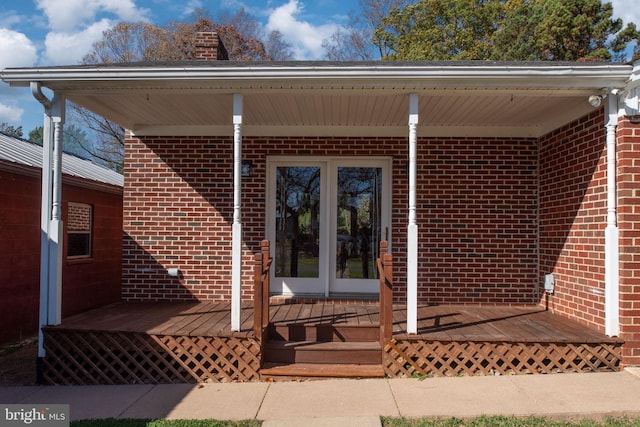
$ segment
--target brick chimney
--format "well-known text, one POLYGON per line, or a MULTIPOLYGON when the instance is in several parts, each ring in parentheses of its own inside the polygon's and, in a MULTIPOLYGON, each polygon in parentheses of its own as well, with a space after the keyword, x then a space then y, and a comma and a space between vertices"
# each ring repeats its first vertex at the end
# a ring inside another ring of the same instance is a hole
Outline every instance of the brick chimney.
POLYGON ((194 59, 197 60, 209 61, 222 60, 229 60, 227 51, 220 38, 216 32, 197 32, 194 45, 194 59))

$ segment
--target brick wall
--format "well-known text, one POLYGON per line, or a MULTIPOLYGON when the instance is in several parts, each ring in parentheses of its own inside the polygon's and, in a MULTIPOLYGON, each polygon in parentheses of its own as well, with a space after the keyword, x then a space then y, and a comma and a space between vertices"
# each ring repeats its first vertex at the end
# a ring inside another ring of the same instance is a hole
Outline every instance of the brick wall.
POLYGON ((600 109, 540 139, 540 275, 539 284, 543 283, 543 275, 549 273, 555 274, 555 291, 553 295, 543 297, 543 303, 556 313, 578 321, 604 332, 604 241, 607 213, 606 143, 603 110, 600 109))
POLYGON ((92 308, 112 303, 120 300, 121 292, 122 260, 122 195, 95 191, 73 186, 66 186, 63 190, 63 218, 65 229, 65 235, 64 247, 68 247, 67 240, 69 211, 69 202, 87 204, 92 206, 92 219, 91 223, 92 237, 92 256, 87 259, 66 259, 66 250, 63 268, 63 294, 62 313, 63 317, 82 312, 92 308))
MULTIPOLYGON (((30 171, 27 175, 0 170, 0 197, 3 202, 0 208, 0 251, 3 255, 3 266, 0 271, 0 343, 16 341, 35 335, 37 331, 39 319, 40 221, 40 203, 41 185, 39 172, 30 171)), ((100 193, 64 183, 62 190, 63 204, 63 221, 66 221, 68 201, 87 203, 94 205, 94 256, 88 260, 67 261, 63 256, 63 294, 62 313, 63 317, 120 300, 122 213, 122 196, 113 194, 100 193)))
POLYGON ((0 287, 2 296, 0 301, 0 343, 14 342, 36 335, 38 321, 40 242, 40 183, 38 178, 25 176, 0 170, 0 196, 3 202, 0 208, 0 251, 3 265, 0 269, 0 287))
POLYGON ((537 145, 535 140, 492 139, 476 141, 452 139, 427 140, 419 145, 418 160, 418 185, 419 263, 418 268, 419 300, 443 303, 461 302, 465 303, 526 304, 536 303, 537 247, 537 145))
POLYGON ((621 337, 626 341, 623 350, 623 364, 628 365, 640 365, 640 298, 640 125, 630 123, 627 119, 622 119, 619 124, 617 153, 618 167, 618 222, 620 234, 620 321, 621 337))
MULTIPOLYGON (((536 245, 537 221, 537 141, 528 139, 420 138, 418 146, 418 223, 420 228, 419 269, 419 297, 421 301, 501 304, 536 303, 537 262, 536 245)), ((132 300, 188 299, 211 300, 229 300, 230 293, 232 200, 232 142, 230 138, 175 138, 147 137, 142 140, 128 139, 126 144, 123 297, 132 300), (165 269, 178 266, 183 274, 177 278, 169 277, 165 269)), ((396 275, 399 285, 394 298, 404 302, 406 228, 407 214, 407 138, 244 138, 243 142, 243 158, 253 160, 253 177, 243 179, 243 231, 244 265, 242 298, 250 299, 252 281, 250 261, 264 236, 266 156, 393 156, 393 183, 392 228, 396 275)))

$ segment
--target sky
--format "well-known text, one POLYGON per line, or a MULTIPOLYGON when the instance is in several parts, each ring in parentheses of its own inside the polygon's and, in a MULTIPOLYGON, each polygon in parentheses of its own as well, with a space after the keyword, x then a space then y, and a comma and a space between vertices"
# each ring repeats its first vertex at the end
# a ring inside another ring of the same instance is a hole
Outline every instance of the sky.
MULTIPOLYGON (((78 64, 94 43, 102 37, 102 33, 120 22, 143 21, 159 25, 175 20, 180 21, 187 20, 194 9, 203 8, 208 9, 214 19, 221 12, 235 13, 241 8, 260 21, 266 31, 279 30, 291 45, 297 60, 323 59, 322 41, 348 22, 349 13, 359 13, 359 0, 124 0, 2 0, 0 7, 0 69, 11 67, 28 67, 78 64)), ((26 88, 11 88, 6 84, 0 81, 0 122, 15 126, 22 126, 25 138, 33 128, 42 125, 43 109, 26 88)), ((640 8, 635 0, 613 0, 614 14, 625 22, 633 22, 640 26, 640 8)))
MULTIPOLYGON (((194 9, 203 8, 208 10, 214 19, 221 13, 234 13, 243 8, 252 16, 260 21, 266 31, 279 30, 290 45, 297 60, 323 59, 322 41, 348 22, 349 13, 359 8, 358 0, 147 0, 1 0, 0 5, 0 69, 11 67, 28 67, 78 64, 84 55, 89 52, 93 43, 101 39, 103 32, 124 21, 132 22, 143 21, 159 25, 172 21, 187 21, 194 9)), ((22 125, 25 138, 33 128, 42 125, 43 115, 42 107, 25 88, 12 88, 0 81, 0 121, 16 127, 22 125)))

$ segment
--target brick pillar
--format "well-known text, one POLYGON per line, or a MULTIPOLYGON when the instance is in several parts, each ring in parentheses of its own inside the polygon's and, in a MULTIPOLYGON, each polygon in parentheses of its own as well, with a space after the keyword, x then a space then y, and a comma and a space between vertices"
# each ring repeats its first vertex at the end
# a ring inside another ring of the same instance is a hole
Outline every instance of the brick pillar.
POLYGON ((227 51, 220 38, 216 32, 197 32, 194 47, 194 59, 197 60, 211 61, 220 60, 229 60, 227 51))
POLYGON ((618 130, 618 220, 620 235, 620 275, 619 279, 620 303, 620 326, 621 338, 625 340, 625 344, 623 348, 623 362, 624 366, 640 365, 640 124, 633 124, 627 119, 621 117, 618 130))

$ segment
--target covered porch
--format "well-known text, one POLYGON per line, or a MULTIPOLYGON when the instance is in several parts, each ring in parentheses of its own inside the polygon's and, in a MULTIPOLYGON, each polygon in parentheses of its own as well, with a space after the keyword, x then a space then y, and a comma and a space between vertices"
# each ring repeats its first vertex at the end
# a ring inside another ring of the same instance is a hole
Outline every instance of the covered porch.
MULTIPOLYGON (((319 159, 330 165, 327 183, 337 183, 339 161, 386 160, 392 197, 380 203, 390 209, 388 229, 380 225, 381 237, 392 242, 398 286, 386 302, 363 305, 384 317, 382 306, 391 308, 391 321, 376 321, 372 311, 356 345, 364 358, 348 365, 374 365, 369 375, 467 375, 610 370, 620 367, 621 340, 620 324, 633 327, 633 316, 621 316, 625 301, 633 298, 632 292, 618 292, 619 257, 616 156, 618 115, 632 66, 603 64, 499 64, 491 63, 347 64, 204 64, 178 68, 146 64, 85 69, 16 70, 2 76, 17 84, 31 84, 37 94, 41 85, 55 91, 54 107, 67 98, 128 128, 125 163, 127 204, 124 223, 123 299, 138 303, 119 305, 112 325, 101 324, 112 316, 107 311, 77 322, 68 318, 59 326, 59 281, 52 281, 42 300, 48 372, 61 373, 49 382, 134 382, 243 381, 280 376, 284 372, 266 364, 271 359, 330 359, 332 376, 338 376, 341 356, 328 355, 325 342, 341 341, 347 330, 336 325, 360 324, 360 314, 339 300, 316 300, 313 305, 249 303, 250 258, 262 239, 274 239, 276 197, 270 194, 278 168, 294 161, 322 170, 319 159), (555 292, 547 294, 541 285, 545 275, 555 275, 555 292), (323 342, 317 356, 300 353, 323 342), (148 303, 150 312, 128 327, 128 317, 144 315, 148 303), (257 307, 267 321, 256 329, 257 307), (219 300, 226 300, 230 311, 216 308, 219 300), (542 309, 548 298, 549 307, 564 319, 542 309), (264 347, 278 340, 280 348, 264 347), (321 309, 320 320, 310 318, 321 309)), ((324 189, 326 238, 318 240, 322 279, 335 276, 336 222, 331 207, 339 186, 324 189)), ((65 113, 47 107, 54 135, 59 135, 65 113)), ((298 371, 287 376, 323 376, 317 371, 298 371)), ((50 220, 45 206, 42 222, 50 220)), ((365 376, 351 371, 344 376, 365 376)))

